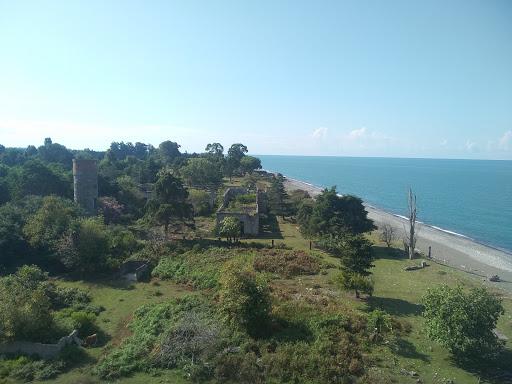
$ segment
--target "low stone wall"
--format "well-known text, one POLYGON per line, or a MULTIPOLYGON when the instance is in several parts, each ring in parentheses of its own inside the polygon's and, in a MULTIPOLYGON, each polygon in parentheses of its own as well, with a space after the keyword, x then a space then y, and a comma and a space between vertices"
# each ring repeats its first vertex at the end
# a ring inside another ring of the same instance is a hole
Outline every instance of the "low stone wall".
POLYGON ((33 355, 37 355, 42 358, 46 359, 50 359, 56 357, 60 352, 62 347, 57 344, 48 344, 27 342, 21 341, 0 345, 0 354, 18 354, 33 355))

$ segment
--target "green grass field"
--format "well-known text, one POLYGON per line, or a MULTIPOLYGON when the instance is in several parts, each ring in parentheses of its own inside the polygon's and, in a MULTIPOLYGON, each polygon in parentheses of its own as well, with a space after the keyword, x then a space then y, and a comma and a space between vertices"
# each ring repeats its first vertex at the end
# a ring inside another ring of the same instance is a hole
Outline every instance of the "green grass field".
MULTIPOLYGON (((462 369, 451 360, 449 353, 437 344, 428 340, 423 330, 420 300, 427 289, 438 284, 463 284, 467 286, 486 284, 472 276, 441 265, 433 264, 426 268, 414 271, 404 271, 404 266, 420 262, 404 259, 398 250, 386 248, 375 240, 376 236, 372 234, 377 258, 373 272, 375 291, 373 297, 367 300, 356 300, 351 292, 341 292, 333 282, 338 260, 320 252, 327 265, 318 275, 296 277, 292 279, 273 280, 272 284, 277 288, 291 290, 306 295, 313 290, 317 292, 331 292, 341 307, 363 312, 378 308, 383 309, 410 327, 411 331, 392 345, 382 344, 373 348, 368 358, 374 363, 373 371, 381 378, 389 377, 393 383, 416 383, 419 377, 422 383, 447 383, 449 379, 456 383, 500 382, 482 376, 478 369, 462 369), (419 376, 404 375, 404 371, 416 371, 419 376)), ((170 298, 191 293, 191 287, 156 280, 146 283, 128 284, 122 281, 105 280, 92 282, 56 280, 58 285, 79 287, 88 291, 93 299, 93 303, 106 309, 98 316, 98 324, 105 336, 104 345, 86 350, 90 360, 51 381, 55 383, 99 383, 92 373, 93 364, 103 355, 121 343, 124 338, 130 335, 127 325, 135 309, 144 304, 162 302, 170 298)), ((290 222, 279 220, 279 233, 260 239, 247 239, 242 242, 253 241, 269 245, 274 237, 276 245, 283 244, 287 247, 302 250, 309 250, 309 241, 301 236, 296 225, 290 222)), ((117 381, 124 383, 183 383, 187 381, 178 371, 156 371, 151 373, 140 373, 117 381)), ((500 319, 498 330, 512 339, 512 299, 510 294, 498 291, 502 296, 506 314, 500 319)), ((504 353, 502 366, 512 366, 511 353, 504 353)))

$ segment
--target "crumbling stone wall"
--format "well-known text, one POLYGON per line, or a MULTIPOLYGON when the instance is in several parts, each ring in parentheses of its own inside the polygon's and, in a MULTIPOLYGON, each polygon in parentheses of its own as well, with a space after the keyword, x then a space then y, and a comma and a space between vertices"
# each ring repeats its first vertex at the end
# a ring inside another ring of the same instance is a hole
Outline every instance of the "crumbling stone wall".
POLYGON ((17 341, 0 345, 0 355, 5 354, 13 354, 36 355, 44 359, 51 359, 57 356, 66 345, 74 344, 80 346, 82 341, 77 337, 77 332, 75 329, 70 335, 62 337, 56 344, 50 344, 38 343, 23 341, 17 341))
POLYGON ((217 224, 219 224, 223 221, 225 217, 234 217, 238 219, 243 226, 243 234, 250 235, 259 235, 259 224, 260 214, 262 208, 266 210, 266 206, 264 202, 264 192, 257 191, 256 204, 256 210, 253 212, 234 212, 225 210, 229 204, 230 201, 239 195, 248 194, 248 189, 241 187, 230 187, 225 192, 223 198, 223 203, 217 212, 216 217, 217 224))
POLYGON ((243 233, 250 235, 259 235, 259 214, 257 213, 252 214, 237 212, 232 212, 222 211, 217 213, 217 223, 219 224, 223 221, 225 217, 234 217, 238 219, 242 223, 243 227, 243 233))

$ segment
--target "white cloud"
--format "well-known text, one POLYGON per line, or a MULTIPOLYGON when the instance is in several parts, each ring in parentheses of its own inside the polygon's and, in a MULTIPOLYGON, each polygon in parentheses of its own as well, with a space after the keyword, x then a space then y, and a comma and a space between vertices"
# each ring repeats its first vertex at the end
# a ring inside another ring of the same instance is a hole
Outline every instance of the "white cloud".
POLYGON ((500 149, 507 150, 511 147, 512 141, 512 130, 508 130, 510 131, 505 132, 499 141, 499 145, 500 149))
POLYGON ((478 147, 476 143, 469 140, 467 140, 465 146, 466 150, 470 152, 474 152, 478 150, 478 147))
POLYGON ((312 136, 315 139, 321 139, 325 138, 328 132, 328 128, 324 127, 319 127, 313 131, 312 136))
POLYGON ((348 135, 348 138, 352 140, 356 140, 368 136, 366 127, 361 127, 361 128, 350 131, 348 135))

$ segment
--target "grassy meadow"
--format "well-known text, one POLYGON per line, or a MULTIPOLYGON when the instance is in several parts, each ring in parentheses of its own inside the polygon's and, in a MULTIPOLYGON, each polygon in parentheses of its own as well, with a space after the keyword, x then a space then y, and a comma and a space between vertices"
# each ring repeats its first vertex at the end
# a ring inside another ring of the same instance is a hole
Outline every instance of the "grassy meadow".
MULTIPOLYGON (((421 314, 420 298, 428 288, 440 284, 474 286, 486 283, 467 274, 441 265, 433 264, 421 270, 405 271, 406 265, 417 264, 420 260, 408 261, 397 248, 387 248, 377 240, 378 236, 374 232, 371 236, 377 258, 372 272, 375 283, 374 295, 366 300, 357 300, 351 292, 340 291, 336 283, 338 260, 320 251, 313 252, 321 258, 322 266, 317 274, 287 278, 275 277, 270 280, 274 299, 302 302, 316 302, 324 300, 344 311, 356 313, 367 313, 374 309, 381 309, 391 314, 403 330, 400 335, 367 349, 365 358, 370 364, 369 373, 366 380, 384 383, 479 383, 484 382, 499 383, 500 379, 493 379, 493 374, 477 367, 460 367, 455 364, 446 350, 425 336, 421 314)), ((148 283, 129 283, 114 280, 84 281, 67 281, 63 279, 56 279, 58 286, 78 287, 87 291, 92 296, 92 304, 105 308, 96 319, 101 332, 100 346, 87 349, 87 358, 75 368, 50 381, 54 383, 96 383, 101 381, 90 372, 99 359, 121 344, 131 333, 128 326, 134 311, 143 304, 162 303, 169 299, 191 294, 210 295, 209 289, 194 288, 193 284, 178 284, 171 281, 154 278, 148 283)), ((257 244, 270 245, 273 238, 276 247, 309 251, 309 240, 302 237, 295 223, 278 220, 278 231, 265 233, 261 239, 246 239, 241 242, 257 244)), ((183 383, 188 381, 183 372, 176 370, 155 370, 148 372, 140 372, 109 382, 132 383, 183 383)), ((512 339, 512 299, 510 294, 496 290, 502 297, 506 313, 499 321, 499 331, 512 339)), ((511 354, 509 348, 503 355, 501 366, 512 366, 511 354)), ((212 225, 213 220, 205 220, 204 226, 212 225)), ((0 379, 4 383, 13 383, 12 379, 0 379)), ((279 305, 273 310, 281 311, 279 305)))

